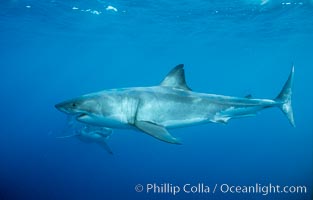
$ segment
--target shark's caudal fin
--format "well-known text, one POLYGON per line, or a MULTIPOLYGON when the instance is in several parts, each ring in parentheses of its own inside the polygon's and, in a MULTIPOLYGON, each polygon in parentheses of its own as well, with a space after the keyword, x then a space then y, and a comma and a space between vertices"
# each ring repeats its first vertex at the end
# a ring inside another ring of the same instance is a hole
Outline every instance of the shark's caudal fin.
POLYGON ((294 67, 293 65, 289 76, 281 91, 277 97, 275 99, 276 102, 280 104, 277 104, 287 117, 291 125, 295 127, 295 123, 293 113, 292 104, 291 106, 292 88, 294 76, 294 67))

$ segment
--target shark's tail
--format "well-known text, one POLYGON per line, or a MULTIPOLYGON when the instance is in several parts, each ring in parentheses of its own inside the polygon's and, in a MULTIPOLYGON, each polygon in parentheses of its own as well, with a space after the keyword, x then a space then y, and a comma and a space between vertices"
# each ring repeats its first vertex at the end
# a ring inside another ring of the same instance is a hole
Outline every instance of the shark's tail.
POLYGON ((292 104, 291 106, 292 89, 294 74, 294 65, 291 70, 290 74, 280 93, 279 94, 275 99, 275 100, 278 104, 278 105, 283 112, 285 114, 289 121, 292 126, 295 127, 295 123, 293 113, 292 104))

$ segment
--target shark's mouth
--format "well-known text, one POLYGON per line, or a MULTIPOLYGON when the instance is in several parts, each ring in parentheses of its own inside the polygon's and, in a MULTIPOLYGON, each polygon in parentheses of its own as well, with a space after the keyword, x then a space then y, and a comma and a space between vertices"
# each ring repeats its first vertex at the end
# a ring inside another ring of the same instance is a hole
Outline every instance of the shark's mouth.
POLYGON ((78 120, 88 115, 84 113, 81 113, 77 115, 76 118, 78 120))

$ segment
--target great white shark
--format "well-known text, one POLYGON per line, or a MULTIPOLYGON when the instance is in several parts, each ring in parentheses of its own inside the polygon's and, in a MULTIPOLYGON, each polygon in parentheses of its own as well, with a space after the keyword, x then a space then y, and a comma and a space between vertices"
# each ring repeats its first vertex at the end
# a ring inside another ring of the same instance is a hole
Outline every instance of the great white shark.
POLYGON ((77 121, 93 126, 114 129, 135 129, 141 131, 162 141, 174 144, 180 144, 180 141, 169 133, 168 129, 179 127, 183 127, 211 122, 214 123, 227 123, 230 119, 250 116, 254 116, 257 112, 270 107, 277 107, 281 109, 288 119, 291 125, 295 126, 293 111, 291 104, 292 91, 292 87, 294 76, 294 65, 292 68, 289 76, 282 89, 275 99, 260 99, 249 96, 245 97, 236 97, 212 94, 193 92, 186 83, 184 69, 184 65, 180 64, 171 70, 159 85, 150 87, 135 87, 116 89, 111 89, 85 95, 54 105, 57 109, 69 115, 75 116, 77 121))
POLYGON ((112 133, 112 129, 111 129, 104 127, 100 127, 87 124, 83 123, 80 123, 73 119, 73 117, 69 117, 68 122, 68 126, 65 128, 68 129, 66 132, 71 131, 74 133, 70 135, 60 136, 56 138, 68 138, 75 137, 79 139, 81 141, 85 143, 93 143, 97 144, 108 152, 108 153, 113 154, 113 153, 110 147, 108 146, 107 141, 110 137, 112 133))

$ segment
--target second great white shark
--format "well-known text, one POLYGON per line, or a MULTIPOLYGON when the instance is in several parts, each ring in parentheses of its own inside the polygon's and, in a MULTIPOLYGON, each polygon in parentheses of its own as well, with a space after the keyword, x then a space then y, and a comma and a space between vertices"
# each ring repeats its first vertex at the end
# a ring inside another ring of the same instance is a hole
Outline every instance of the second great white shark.
POLYGON ((295 126, 292 107, 291 105, 292 87, 294 75, 294 66, 292 68, 289 76, 281 91, 275 99, 257 99, 246 96, 246 98, 193 92, 187 85, 185 80, 184 65, 180 64, 171 70, 159 85, 150 87, 136 87, 106 90, 89 94, 60 103, 56 105, 57 109, 67 114, 76 116, 76 120, 90 125, 109 128, 130 129, 137 129, 162 141, 175 144, 180 144, 179 140, 171 135, 167 130, 170 128, 182 127, 211 122, 216 123, 227 123, 230 119, 249 116, 254 116, 257 112, 266 108, 275 107, 280 108, 287 117, 292 126, 295 126))

